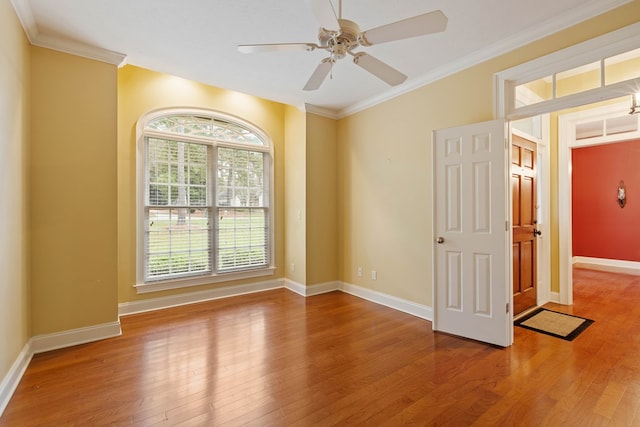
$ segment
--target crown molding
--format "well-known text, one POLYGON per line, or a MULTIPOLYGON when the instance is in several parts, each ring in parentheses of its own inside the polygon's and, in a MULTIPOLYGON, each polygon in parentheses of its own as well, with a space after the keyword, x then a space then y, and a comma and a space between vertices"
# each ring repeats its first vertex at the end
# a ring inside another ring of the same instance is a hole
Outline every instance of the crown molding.
POLYGON ((33 45, 63 52, 86 58, 100 61, 118 66, 123 66, 127 55, 120 53, 70 40, 63 39, 58 37, 39 34, 36 39, 32 41, 33 45))
POLYGON ((33 44, 33 41, 38 37, 38 31, 32 11, 28 0, 10 0, 10 1, 23 28, 30 43, 33 44))
POLYGON ((126 54, 121 53, 98 47, 56 36, 40 33, 34 18, 31 7, 28 0, 10 0, 13 7, 20 21, 29 42, 33 45, 63 52, 119 66, 124 65, 126 54))
POLYGON ((341 118, 337 110, 332 109, 325 107, 318 106, 311 104, 305 103, 303 107, 299 109, 306 113, 316 114, 317 115, 332 119, 337 119, 341 118))
POLYGON ((343 109, 336 111, 337 118, 344 118, 427 85, 438 80, 512 51, 525 45, 578 24, 584 21, 629 3, 634 0, 591 0, 578 8, 557 16, 550 20, 521 32, 510 38, 506 39, 438 68, 427 74, 415 80, 411 80, 406 84, 365 100, 343 109))

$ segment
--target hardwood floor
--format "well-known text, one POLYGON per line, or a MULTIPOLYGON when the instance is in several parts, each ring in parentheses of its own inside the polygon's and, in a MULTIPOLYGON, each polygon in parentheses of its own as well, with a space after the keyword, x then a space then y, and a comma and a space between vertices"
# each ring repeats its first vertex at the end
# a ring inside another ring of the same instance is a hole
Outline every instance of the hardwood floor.
POLYGON ((595 323, 572 342, 515 327, 515 346, 504 349, 432 332, 430 322, 339 292, 304 298, 284 289, 123 317, 121 337, 36 355, 0 420, 0 426, 127 425, 226 425, 289 426, 362 424, 367 425, 444 425, 617 426, 640 425, 640 277, 576 269, 574 275, 574 306, 547 305, 552 309, 594 319, 595 323))

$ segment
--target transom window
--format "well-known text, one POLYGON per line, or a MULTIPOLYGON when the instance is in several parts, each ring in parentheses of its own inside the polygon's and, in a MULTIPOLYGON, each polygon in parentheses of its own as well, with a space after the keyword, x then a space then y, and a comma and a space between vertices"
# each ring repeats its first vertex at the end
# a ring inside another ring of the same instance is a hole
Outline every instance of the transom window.
POLYGON ((620 54, 604 57, 596 61, 551 74, 541 78, 515 86, 516 99, 523 99, 519 92, 525 88, 536 93, 539 97, 539 102, 566 97, 599 88, 629 81, 640 78, 640 48, 620 54))
POLYGON ((272 154, 268 137, 257 128, 236 118, 208 111, 173 110, 151 114, 142 118, 138 127, 139 138, 138 187, 138 289, 178 280, 184 286, 202 283, 246 277, 246 273, 269 270, 272 264, 272 249, 271 174, 272 154))
POLYGON ((496 74, 496 117, 514 120, 566 109, 636 93, 640 90, 640 23, 636 23, 620 29, 500 72, 496 74), (532 98, 529 93, 536 94, 532 98))

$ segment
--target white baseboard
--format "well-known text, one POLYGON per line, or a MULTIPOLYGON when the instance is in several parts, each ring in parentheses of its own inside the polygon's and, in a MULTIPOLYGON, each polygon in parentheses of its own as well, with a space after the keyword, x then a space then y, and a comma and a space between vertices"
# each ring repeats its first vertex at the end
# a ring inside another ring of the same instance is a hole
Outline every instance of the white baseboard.
POLYGON ((591 269, 607 271, 630 274, 640 275, 640 262, 621 260, 599 258, 589 257, 575 256, 572 260, 573 265, 576 267, 581 267, 591 269))
MULTIPOLYGON (((561 304, 560 293, 558 292, 550 292, 549 295, 549 302, 558 303, 556 304, 561 304)), ((542 304, 541 304, 539 305, 544 305, 542 304)))
POLYGON ((328 282, 306 286, 287 278, 262 282, 188 293, 124 303, 119 304, 119 315, 121 316, 206 301, 215 299, 235 296, 285 287, 287 289, 302 296, 306 297, 339 290, 388 307, 431 321, 433 317, 433 308, 358 286, 337 281, 328 282))
POLYGON ((119 319, 118 321, 87 327, 75 329, 44 335, 38 335, 31 338, 31 349, 34 354, 67 347, 119 336, 122 334, 119 319))
POLYGON ((1 417, 18 385, 31 360, 34 353, 31 349, 31 340, 24 347, 6 375, 0 383, 0 415, 1 417))
POLYGON ((302 296, 306 296, 306 286, 287 278, 285 278, 284 280, 283 278, 284 287, 289 290, 297 294, 302 296))
POLYGON ((302 296, 308 297, 309 296, 317 295, 334 291, 341 289, 340 282, 334 281, 311 285, 306 286, 294 281, 288 279, 284 279, 284 284, 286 288, 302 296))
POLYGON ((310 285, 307 286, 307 291, 306 296, 310 296, 322 294, 335 291, 341 290, 341 283, 337 281, 328 282, 310 285))
POLYGON ((432 307, 419 304, 400 298, 376 291, 351 284, 346 283, 342 283, 341 290, 344 292, 367 300, 376 303, 407 313, 426 320, 433 321, 433 311, 432 307))
POLYGON ((283 287, 282 279, 275 279, 267 281, 223 287, 208 290, 191 292, 164 297, 153 298, 137 301, 122 303, 118 304, 118 311, 120 316, 122 316, 173 307, 229 297, 276 289, 283 287))

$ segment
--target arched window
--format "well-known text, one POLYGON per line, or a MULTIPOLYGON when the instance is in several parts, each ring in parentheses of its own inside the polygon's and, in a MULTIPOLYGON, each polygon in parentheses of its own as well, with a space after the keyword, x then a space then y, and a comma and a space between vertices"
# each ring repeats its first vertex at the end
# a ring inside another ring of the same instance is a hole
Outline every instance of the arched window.
POLYGON ((270 141, 266 134, 256 127, 240 119, 212 111, 179 109, 151 112, 140 119, 138 127, 138 291, 147 291, 268 274, 272 273, 272 213, 270 208, 272 193, 272 154, 270 141), (169 282, 177 282, 178 286, 172 286, 169 282))

